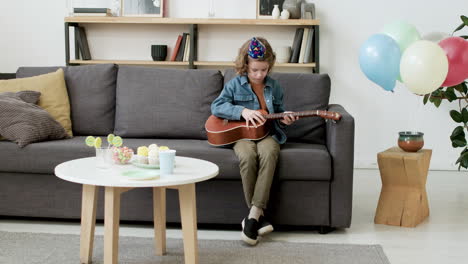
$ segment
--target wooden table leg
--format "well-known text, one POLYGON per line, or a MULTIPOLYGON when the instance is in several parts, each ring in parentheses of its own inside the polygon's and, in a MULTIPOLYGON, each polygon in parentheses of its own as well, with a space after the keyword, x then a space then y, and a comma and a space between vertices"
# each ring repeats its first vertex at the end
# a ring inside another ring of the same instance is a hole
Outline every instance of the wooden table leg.
POLYGON ((155 249, 156 255, 160 256, 166 254, 166 189, 162 188, 154 187, 153 190, 153 209, 154 229, 155 245, 155 249))
POLYGON ((195 183, 183 185, 178 187, 179 191, 179 197, 181 217, 182 229, 183 233, 184 255, 186 264, 197 264, 198 262, 197 230, 196 204, 195 183))
POLYGON ((98 187, 91 185, 83 185, 82 196, 81 221, 80 246, 80 263, 91 263, 92 259, 93 247, 94 235, 95 229, 96 215, 97 199, 98 187))
POLYGON ((105 204, 104 227, 104 264, 113 264, 118 263, 118 243, 119 231, 120 209, 120 195, 122 191, 120 188, 114 187, 105 187, 105 204))

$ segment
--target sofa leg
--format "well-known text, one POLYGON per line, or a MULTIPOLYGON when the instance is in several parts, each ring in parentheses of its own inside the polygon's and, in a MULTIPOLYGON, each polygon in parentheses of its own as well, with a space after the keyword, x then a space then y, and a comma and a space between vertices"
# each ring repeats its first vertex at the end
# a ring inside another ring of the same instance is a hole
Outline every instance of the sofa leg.
POLYGON ((318 231, 320 235, 321 234, 327 234, 335 230, 335 228, 334 227, 326 226, 320 226, 318 231))

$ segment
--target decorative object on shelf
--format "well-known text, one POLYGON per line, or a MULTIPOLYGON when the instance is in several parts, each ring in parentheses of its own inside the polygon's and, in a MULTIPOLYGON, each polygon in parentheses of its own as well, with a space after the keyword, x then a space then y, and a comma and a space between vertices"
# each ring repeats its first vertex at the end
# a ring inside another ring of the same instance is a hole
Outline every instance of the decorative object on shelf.
POLYGON ((282 6, 283 11, 284 10, 286 9, 288 10, 290 14, 290 18, 294 19, 298 19, 301 18, 301 0, 285 0, 282 6))
POLYGON ((290 15, 289 11, 286 9, 284 9, 281 13, 281 14, 280 18, 283 19, 289 19, 290 15))
POLYGON ((288 63, 291 53, 291 47, 289 46, 282 46, 284 47, 279 47, 276 51, 276 59, 278 63, 288 63))
POLYGON ((111 0, 111 2, 110 6, 111 12, 113 16, 120 16, 121 14, 121 0, 111 0))
POLYGON ((212 18, 215 17, 215 10, 214 6, 215 0, 208 0, 209 4, 208 2, 208 17, 212 18))
POLYGON ((274 7, 272 11, 272 18, 275 19, 279 19, 280 15, 279 5, 278 7, 278 5, 274 5, 274 7))
POLYGON ((315 4, 313 3, 308 3, 304 1, 301 4, 301 19, 314 19, 316 18, 315 11, 315 4))
POLYGON ((163 17, 164 4, 164 0, 122 0, 122 16, 132 16, 153 17, 163 17))
POLYGON ((167 45, 152 45, 151 48, 151 55, 154 61, 165 61, 167 56, 167 45))
POLYGON ((278 4, 278 8, 282 6, 285 0, 257 0, 257 18, 262 19, 262 18, 271 19, 273 14, 274 6, 278 4))
POLYGON ((398 145, 401 149, 407 152, 416 152, 420 150, 424 145, 424 141, 423 137, 424 133, 420 132, 406 131, 402 131, 404 132, 399 132, 398 145))

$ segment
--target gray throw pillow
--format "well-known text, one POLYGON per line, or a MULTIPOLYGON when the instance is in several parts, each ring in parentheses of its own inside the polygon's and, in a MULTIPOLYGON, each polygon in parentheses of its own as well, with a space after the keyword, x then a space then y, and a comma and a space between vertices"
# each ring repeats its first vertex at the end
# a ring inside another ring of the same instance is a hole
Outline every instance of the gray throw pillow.
POLYGON ((68 138, 69 137, 64 128, 58 122, 54 120, 48 112, 36 105, 41 94, 40 92, 32 91, 22 91, 20 92, 10 92, 0 93, 0 135, 6 139, 17 143, 21 148, 31 143, 41 141, 68 138))

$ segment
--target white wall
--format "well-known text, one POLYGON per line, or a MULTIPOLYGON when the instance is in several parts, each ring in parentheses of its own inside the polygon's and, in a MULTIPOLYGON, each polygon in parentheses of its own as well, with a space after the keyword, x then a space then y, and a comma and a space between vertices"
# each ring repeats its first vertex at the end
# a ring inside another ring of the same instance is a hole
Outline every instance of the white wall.
MULTIPOLYGON (((438 109, 431 105, 421 106, 422 99, 408 92, 404 85, 398 84, 393 94, 385 91, 366 79, 358 64, 358 51, 361 44, 371 35, 378 32, 385 24, 401 18, 416 26, 422 36, 434 31, 450 33, 460 22, 459 18, 461 14, 468 15, 468 5, 466 0, 453 0, 449 1, 397 0, 390 1, 374 0, 341 1, 335 0, 316 0, 317 14, 320 20, 321 72, 330 74, 332 81, 332 91, 331 102, 343 104, 356 119, 355 166, 363 168, 376 167, 376 153, 395 145, 398 131, 417 129, 425 133, 426 147, 434 150, 430 169, 455 169, 454 162, 458 156, 459 149, 452 149, 449 137, 455 125, 447 113, 457 105, 444 102, 438 109)), ((63 17, 66 13, 66 0, 56 0, 28 1, 22 0, 12 1, 0 0, 0 72, 14 72, 20 66, 64 65, 64 38, 63 17)), ((161 27, 150 25, 135 26, 131 25, 112 26, 104 25, 91 25, 88 29, 92 55, 101 59, 149 59, 149 45, 157 43, 173 45, 178 34, 189 29, 183 26, 167 26, 161 27)), ((274 47, 292 44, 293 31, 285 28, 217 26, 200 26, 200 41, 199 60, 228 60, 234 57, 240 44, 252 35, 260 34, 270 38, 274 47)), ((255 0, 215 0, 215 17, 232 18, 255 18, 255 0)), ((199 18, 208 16, 208 0, 191 1, 187 0, 169 0, 169 17, 199 18)), ((92 6, 106 5, 109 0, 80 0, 85 4, 92 6)))

